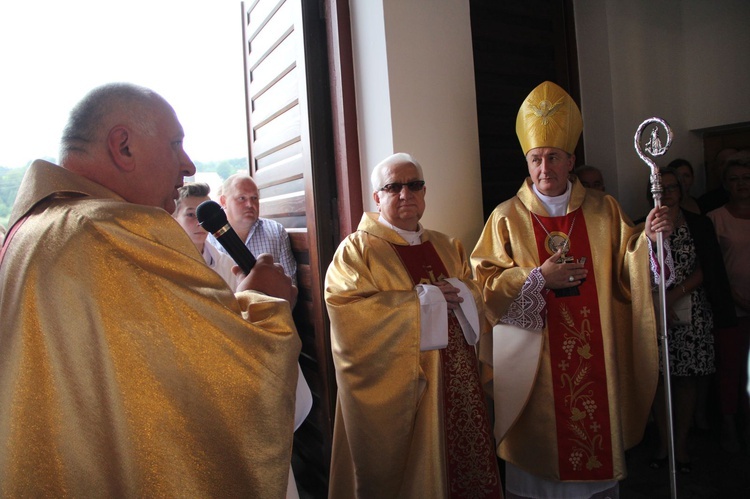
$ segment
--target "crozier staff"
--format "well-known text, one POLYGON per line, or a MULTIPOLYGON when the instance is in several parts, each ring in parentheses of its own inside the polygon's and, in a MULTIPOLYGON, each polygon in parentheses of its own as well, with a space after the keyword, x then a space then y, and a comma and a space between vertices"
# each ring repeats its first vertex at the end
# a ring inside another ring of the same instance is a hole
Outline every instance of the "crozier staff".
POLYGON ((665 216, 666 208, 648 214, 645 233, 639 233, 625 216, 616 200, 603 192, 585 188, 576 180, 568 180, 575 163, 574 151, 582 129, 581 113, 569 95, 556 84, 546 81, 532 91, 519 109, 516 129, 530 173, 515 197, 499 205, 492 213, 470 258, 483 292, 487 317, 495 327, 493 338, 495 429, 499 456, 506 461, 506 497, 590 497, 594 494, 616 492, 617 482, 626 476, 624 450, 640 442, 657 382, 658 359, 649 262, 649 250, 657 232, 671 233, 671 223, 665 216))

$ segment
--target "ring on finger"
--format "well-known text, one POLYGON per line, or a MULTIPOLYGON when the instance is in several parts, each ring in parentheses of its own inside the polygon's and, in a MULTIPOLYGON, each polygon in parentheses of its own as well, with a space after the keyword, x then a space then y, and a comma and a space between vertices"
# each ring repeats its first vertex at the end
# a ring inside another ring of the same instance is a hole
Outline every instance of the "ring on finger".
POLYGON ((568 281, 570 282, 574 282, 575 280, 574 276, 572 274, 570 277, 569 275, 568 281))

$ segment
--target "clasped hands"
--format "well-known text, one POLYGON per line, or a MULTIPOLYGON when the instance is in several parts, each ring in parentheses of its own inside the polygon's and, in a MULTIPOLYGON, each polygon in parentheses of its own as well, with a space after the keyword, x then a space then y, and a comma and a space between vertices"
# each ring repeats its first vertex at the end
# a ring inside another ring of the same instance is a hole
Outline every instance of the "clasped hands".
POLYGON ((459 308, 460 304, 464 300, 459 295, 460 290, 449 283, 449 282, 442 280, 432 283, 437 288, 442 292, 448 307, 448 310, 455 310, 459 308))

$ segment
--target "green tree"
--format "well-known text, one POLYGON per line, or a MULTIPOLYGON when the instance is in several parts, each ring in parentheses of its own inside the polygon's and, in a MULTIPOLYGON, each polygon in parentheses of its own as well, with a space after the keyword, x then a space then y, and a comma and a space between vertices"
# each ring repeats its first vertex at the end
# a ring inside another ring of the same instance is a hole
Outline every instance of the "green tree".
POLYGON ((0 167, 0 224, 7 228, 9 218, 12 206, 14 202, 22 179, 27 167, 17 168, 4 168, 0 167))
MULTIPOLYGON (((0 224, 7 228, 9 216, 21 182, 28 167, 28 165, 18 168, 10 168, 0 167, 0 224)), ((225 160, 206 162, 196 162, 196 170, 203 172, 217 172, 222 179, 226 179, 232 174, 238 171, 248 171, 248 161, 246 157, 225 160)), ((44 158, 54 163, 54 158, 44 158)))
POLYGON ((216 171, 222 179, 222 180, 226 180, 229 176, 233 174, 235 170, 229 162, 225 161, 217 166, 216 171))

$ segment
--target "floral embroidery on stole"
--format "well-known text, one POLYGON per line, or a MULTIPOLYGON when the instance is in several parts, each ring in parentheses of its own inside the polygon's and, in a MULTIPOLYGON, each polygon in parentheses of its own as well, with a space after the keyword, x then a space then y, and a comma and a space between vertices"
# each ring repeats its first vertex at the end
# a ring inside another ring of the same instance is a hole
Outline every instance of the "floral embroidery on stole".
MULTIPOLYGON (((557 435, 559 473, 561 480, 604 480, 613 478, 613 463, 606 367, 595 277, 592 267, 591 249, 584 217, 579 213, 577 225, 570 235, 570 256, 579 261, 584 256, 589 273, 584 282, 579 285, 576 292, 547 293, 547 324, 557 435)), ((575 217, 575 211, 563 217, 538 217, 550 233, 557 231, 567 234, 575 217)), ((533 224, 540 262, 547 260, 551 255, 545 243, 548 234, 537 224, 533 224)))
MULTIPOLYGON (((480 384, 475 348, 467 343, 455 315, 451 312, 449 316, 449 340, 447 348, 440 349, 443 383, 445 449, 449 498, 475 498, 502 497, 495 447, 483 391, 480 384)), ((450 276, 431 242, 427 241, 419 245, 410 246, 392 245, 411 277, 414 284, 431 284, 450 276)))

